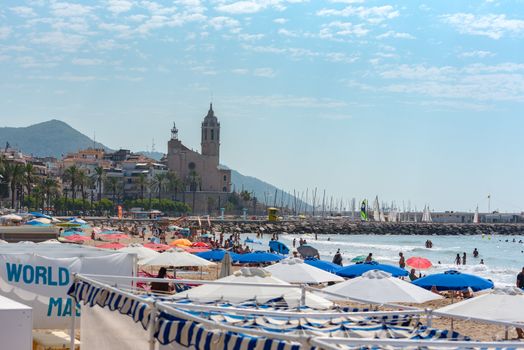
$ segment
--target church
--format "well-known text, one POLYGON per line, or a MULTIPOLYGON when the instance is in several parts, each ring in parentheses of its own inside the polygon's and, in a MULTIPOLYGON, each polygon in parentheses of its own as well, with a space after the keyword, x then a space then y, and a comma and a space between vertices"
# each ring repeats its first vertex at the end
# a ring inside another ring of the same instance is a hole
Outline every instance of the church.
POLYGON ((227 193, 231 192, 231 171, 227 169, 221 168, 219 161, 220 149, 220 124, 213 110, 212 104, 210 104, 210 108, 201 125, 201 154, 186 147, 178 138, 178 130, 174 123, 171 133, 171 138, 168 143, 167 163, 168 169, 175 172, 184 184, 186 192, 202 192, 227 193))

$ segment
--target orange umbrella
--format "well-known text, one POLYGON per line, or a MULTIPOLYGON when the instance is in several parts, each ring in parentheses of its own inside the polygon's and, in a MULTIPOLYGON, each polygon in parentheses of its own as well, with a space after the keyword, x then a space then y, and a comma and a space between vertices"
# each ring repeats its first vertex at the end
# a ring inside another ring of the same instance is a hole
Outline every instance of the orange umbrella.
POLYGON ((192 242, 187 239, 185 239, 181 238, 183 239, 177 239, 171 242, 170 243, 171 246, 183 246, 190 247, 192 244, 192 242))
POLYGON ((420 257, 410 257, 412 258, 407 259, 406 264, 411 267, 417 269, 427 269, 431 267, 432 267, 432 263, 428 259, 420 257))
POLYGON ((108 243, 97 245, 94 247, 105 249, 113 249, 115 250, 120 249, 126 247, 126 245, 116 242, 111 242, 109 243, 108 243))

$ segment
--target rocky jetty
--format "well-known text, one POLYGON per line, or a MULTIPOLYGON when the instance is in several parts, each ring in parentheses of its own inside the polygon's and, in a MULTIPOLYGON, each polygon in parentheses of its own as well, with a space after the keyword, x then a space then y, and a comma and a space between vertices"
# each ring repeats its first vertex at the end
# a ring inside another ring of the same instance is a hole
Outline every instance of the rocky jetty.
POLYGON ((233 233, 296 234, 346 234, 405 235, 471 235, 486 234, 509 235, 519 235, 524 234, 524 224, 469 224, 447 223, 402 223, 358 222, 343 220, 302 220, 299 221, 259 222, 249 221, 214 221, 212 225, 215 232, 233 233))

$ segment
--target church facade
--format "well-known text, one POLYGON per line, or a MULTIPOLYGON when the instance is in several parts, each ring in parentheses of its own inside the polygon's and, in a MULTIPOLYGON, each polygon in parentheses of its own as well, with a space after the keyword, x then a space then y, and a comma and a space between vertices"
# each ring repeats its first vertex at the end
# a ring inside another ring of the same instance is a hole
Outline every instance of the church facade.
POLYGON ((220 153, 220 124, 213 110, 212 104, 210 104, 210 108, 201 125, 201 154, 186 147, 178 138, 178 130, 174 124, 171 133, 171 138, 168 143, 167 163, 168 169, 176 173, 184 185, 186 192, 190 192, 227 193, 231 192, 231 171, 220 167, 219 159, 220 153))

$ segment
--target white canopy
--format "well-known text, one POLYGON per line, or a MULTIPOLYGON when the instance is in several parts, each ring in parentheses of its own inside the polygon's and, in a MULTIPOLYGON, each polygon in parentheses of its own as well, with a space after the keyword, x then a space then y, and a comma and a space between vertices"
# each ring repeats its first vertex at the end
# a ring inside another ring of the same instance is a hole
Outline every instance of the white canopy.
MULTIPOLYGON (((240 303, 245 301, 254 299, 259 303, 263 304, 270 300, 282 297, 290 307, 296 307, 300 305, 301 291, 299 288, 279 288, 275 285, 288 285, 290 284, 274 277, 268 272, 262 269, 254 268, 243 268, 229 276, 222 278, 216 281, 225 282, 250 283, 255 285, 244 286, 234 285, 203 285, 174 295, 174 298, 187 299, 198 302, 211 302, 219 300, 235 303, 240 303), (256 286, 256 284, 273 284, 276 286, 256 286)), ((306 305, 313 308, 320 309, 324 309, 329 308, 333 303, 319 296, 306 292, 306 305)))
MULTIPOLYGON (((389 273, 377 270, 372 270, 365 273, 361 276, 323 289, 325 291, 335 293, 343 296, 381 303, 403 302, 410 303, 421 303, 432 300, 441 299, 440 295, 431 292, 410 283, 391 276, 389 273)), ((343 299, 333 296, 325 296, 331 300, 338 300, 343 299)))
POLYGON ((515 287, 507 287, 505 288, 497 288, 490 292, 485 294, 437 309, 435 312, 463 317, 470 317, 495 321, 524 323, 524 295, 522 291, 515 287))
POLYGON ((133 244, 118 250, 121 252, 136 254, 139 261, 143 261, 157 256, 161 254, 160 253, 148 248, 147 248, 140 244, 133 244))
POLYGON ((37 243, 38 244, 62 244, 61 242, 56 239, 51 239, 37 243))
POLYGON ((278 263, 264 268, 268 271, 275 277, 290 283, 295 283, 316 284, 328 282, 341 282, 345 280, 341 277, 336 275, 304 263, 303 260, 296 258, 287 258, 278 263))
POLYGON ((191 267, 215 266, 215 264, 199 257, 186 252, 180 249, 170 249, 151 258, 139 262, 140 265, 157 266, 191 267))
POLYGON ((23 218, 21 216, 13 214, 9 214, 1 216, 0 215, 0 220, 5 221, 22 221, 23 218))

